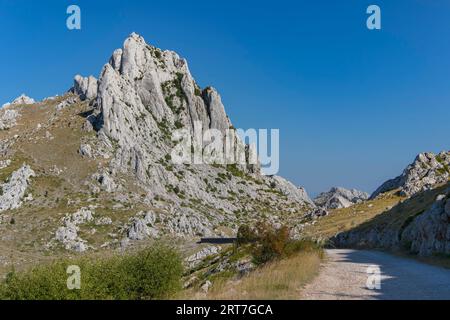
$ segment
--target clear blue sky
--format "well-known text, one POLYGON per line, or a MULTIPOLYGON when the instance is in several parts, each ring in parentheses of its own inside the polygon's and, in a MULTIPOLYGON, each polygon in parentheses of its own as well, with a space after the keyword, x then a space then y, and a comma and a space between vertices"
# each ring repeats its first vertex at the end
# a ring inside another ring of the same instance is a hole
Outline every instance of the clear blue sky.
POLYGON ((315 194, 332 186, 354 187, 371 192, 386 179, 395 176, 421 151, 438 151, 449 148, 450 104, 450 1, 409 0, 381 1, 344 0, 340 1, 260 1, 144 1, 58 0, 50 1, 0 0, 1 75, 0 80, 0 104, 9 101, 23 92, 37 99, 63 93, 71 86, 73 76, 78 73, 97 76, 115 48, 121 47, 126 36, 134 31, 143 35, 148 42, 161 48, 175 50, 189 61, 191 72, 202 86, 213 85, 220 91, 227 110, 236 128, 279 128, 281 137, 281 174, 315 194), (366 7, 371 4, 380 5, 382 12, 382 31, 369 31, 366 27, 366 7), (71 4, 80 5, 82 12, 82 31, 66 30, 66 7, 71 4))

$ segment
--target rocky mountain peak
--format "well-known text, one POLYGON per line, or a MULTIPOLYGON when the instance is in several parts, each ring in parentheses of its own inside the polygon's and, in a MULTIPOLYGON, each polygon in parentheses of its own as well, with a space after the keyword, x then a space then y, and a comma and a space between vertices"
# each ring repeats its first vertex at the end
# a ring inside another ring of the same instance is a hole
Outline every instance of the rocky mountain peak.
POLYGON ((119 140, 124 137, 128 145, 129 141, 126 137, 128 130, 121 124, 121 119, 142 118, 150 118, 146 120, 148 127, 157 127, 158 123, 163 123, 170 127, 187 127, 193 132, 193 123, 197 121, 202 123, 203 128, 214 128, 223 131, 231 127, 219 94, 211 87, 201 90, 191 75, 186 61, 173 51, 163 51, 146 43, 143 37, 133 32, 125 41, 122 49, 115 50, 108 64, 104 66, 98 81, 97 95, 92 94, 97 86, 97 82, 93 79, 77 78, 75 87, 79 87, 80 96, 92 99, 96 98, 98 110, 101 115, 101 125, 107 135, 119 140))
MULTIPOLYGON (((92 109, 87 115, 85 128, 94 128, 97 134, 95 141, 81 143, 78 153, 85 158, 95 158, 97 154, 109 160, 92 175, 92 181, 86 182, 94 192, 106 192, 127 202, 131 197, 140 198, 126 193, 130 188, 129 179, 133 184, 133 188, 138 187, 145 196, 142 200, 145 206, 159 208, 158 219, 164 222, 158 226, 136 215, 125 228, 125 236, 132 240, 168 233, 181 236, 210 235, 217 233, 220 226, 226 225, 235 230, 244 215, 246 220, 256 219, 265 212, 272 210, 282 214, 273 219, 274 224, 288 217, 291 222, 302 219, 304 213, 314 205, 303 188, 299 188, 281 177, 266 177, 261 175, 257 164, 228 163, 202 164, 181 164, 173 162, 171 156, 176 144, 172 133, 180 130, 192 134, 209 129, 215 129, 225 137, 232 127, 218 91, 212 87, 200 88, 191 74, 186 60, 173 51, 159 49, 146 43, 142 36, 133 33, 124 42, 122 48, 116 49, 104 66, 98 78, 76 76, 71 92, 92 109)), ((249 159, 251 150, 235 134, 230 136, 232 151, 243 150, 245 159, 249 159)), ((74 102, 72 96, 61 102, 65 106, 74 102)))
POLYGON ((314 203, 318 206, 326 210, 333 209, 345 208, 349 207, 354 204, 367 200, 369 196, 367 193, 354 189, 349 190, 341 187, 332 187, 329 192, 324 192, 320 194, 314 199, 314 203))
POLYGON ((24 94, 22 94, 11 102, 9 103, 4 104, 3 107, 6 107, 12 105, 21 105, 34 104, 35 102, 35 100, 31 98, 24 94))

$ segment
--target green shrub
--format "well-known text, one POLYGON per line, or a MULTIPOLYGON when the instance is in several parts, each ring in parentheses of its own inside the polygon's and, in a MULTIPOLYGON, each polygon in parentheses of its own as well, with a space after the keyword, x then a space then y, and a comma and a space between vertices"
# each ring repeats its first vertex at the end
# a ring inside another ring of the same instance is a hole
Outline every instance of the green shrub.
POLYGON ((312 241, 308 240, 294 240, 290 238, 290 230, 286 225, 279 228, 275 228, 271 224, 264 222, 258 222, 253 228, 245 225, 241 226, 238 230, 237 239, 237 243, 239 246, 248 245, 254 261, 256 264, 260 265, 279 258, 289 257, 299 252, 317 250, 321 250, 320 246, 312 241))
POLYGON ((250 243, 252 243, 257 240, 257 238, 256 234, 253 229, 246 225, 243 225, 239 227, 237 234, 237 243, 238 245, 242 245, 250 243))
POLYGON ((177 120, 174 124, 176 129, 180 129, 183 128, 183 123, 182 125, 181 121, 177 120))
POLYGON ((85 258, 74 261, 59 261, 49 265, 45 265, 34 268, 30 271, 21 273, 11 272, 0 286, 0 299, 23 300, 125 300, 160 299, 172 297, 181 287, 181 279, 183 271, 182 262, 177 252, 167 246, 155 246, 135 254, 93 261, 85 258), (67 280, 69 276, 66 272, 69 265, 76 265, 80 267, 81 273, 81 288, 77 290, 68 290, 67 285, 67 280))
POLYGON ((270 225, 266 223, 259 223, 256 228, 258 237, 256 244, 254 247, 253 254, 254 260, 256 264, 262 264, 283 256, 284 249, 289 240, 289 230, 286 226, 276 229, 270 225))
POLYGON ((155 50, 154 53, 156 57, 156 58, 161 59, 162 57, 162 55, 160 51, 159 50, 155 50))

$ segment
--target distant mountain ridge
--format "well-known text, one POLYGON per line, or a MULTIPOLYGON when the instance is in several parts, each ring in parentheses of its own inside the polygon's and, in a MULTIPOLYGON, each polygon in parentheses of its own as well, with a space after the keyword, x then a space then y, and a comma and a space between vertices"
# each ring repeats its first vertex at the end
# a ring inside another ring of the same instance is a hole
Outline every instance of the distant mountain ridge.
POLYGON ((332 187, 329 192, 324 192, 320 194, 314 199, 314 203, 318 206, 328 210, 331 209, 347 208, 354 204, 364 201, 368 199, 368 194, 364 192, 354 189, 349 190, 341 187, 332 187))

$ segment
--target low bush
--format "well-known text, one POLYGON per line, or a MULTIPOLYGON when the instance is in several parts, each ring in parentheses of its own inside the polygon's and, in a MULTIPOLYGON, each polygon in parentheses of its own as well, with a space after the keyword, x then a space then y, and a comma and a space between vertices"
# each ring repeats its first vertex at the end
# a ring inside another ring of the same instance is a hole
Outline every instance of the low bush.
POLYGON ((290 229, 286 226, 281 226, 280 228, 276 228, 270 224, 265 222, 259 222, 253 227, 244 225, 239 228, 237 236, 237 244, 240 246, 246 245, 250 247, 250 251, 256 264, 260 265, 279 258, 289 257, 299 252, 317 250, 321 251, 320 246, 312 241, 308 240, 294 240, 290 238, 290 229))
POLYGON ((29 271, 20 273, 14 272, 9 273, 6 279, 0 286, 0 299, 17 300, 136 300, 169 298, 181 289, 181 279, 183 271, 182 261, 177 252, 167 246, 155 246, 137 253, 129 255, 97 260, 91 260, 86 258, 73 261, 58 261, 51 264, 36 267, 29 271), (67 279, 71 276, 67 272, 67 268, 72 265, 79 266, 81 273, 80 289, 68 290, 67 279))

